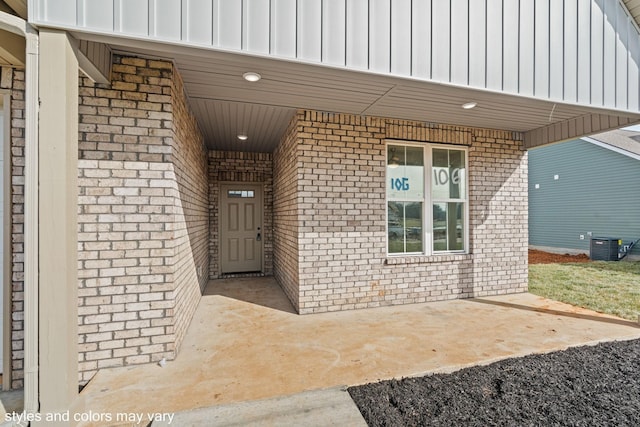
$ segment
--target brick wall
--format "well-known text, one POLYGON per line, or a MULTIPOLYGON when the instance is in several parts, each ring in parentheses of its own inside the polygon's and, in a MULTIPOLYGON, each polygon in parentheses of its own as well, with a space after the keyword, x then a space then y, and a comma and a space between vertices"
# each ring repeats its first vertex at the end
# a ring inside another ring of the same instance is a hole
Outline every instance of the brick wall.
POLYGON ((177 185, 174 225, 174 258, 173 263, 175 270, 173 279, 175 288, 174 326, 176 335, 175 346, 179 347, 209 278, 209 200, 208 167, 207 152, 202 135, 195 119, 189 109, 180 75, 174 69, 171 95, 173 116, 172 127, 174 134, 171 140, 172 159, 177 185))
MULTIPOLYGON (((11 120, 10 131, 10 193, 5 193, 5 196, 11 199, 11 297, 11 380, 10 388, 14 389, 23 387, 24 335, 23 329, 24 307, 24 250, 23 246, 24 238, 24 168, 25 126, 24 113, 25 109, 24 94, 24 70, 19 70, 6 67, 2 67, 0 71, 0 89, 8 90, 10 94, 10 112, 11 120)), ((9 166, 6 162, 5 167, 9 166)))
POLYGON ((300 131, 299 114, 292 119, 282 141, 274 151, 273 158, 274 193, 273 207, 274 217, 274 276, 297 311, 300 310, 300 291, 299 260, 298 256, 299 248, 298 232, 300 224, 300 215, 303 209, 300 205, 299 174, 298 145, 298 135, 300 131))
POLYGON ((476 285, 472 296, 482 296, 527 291, 528 287, 528 174, 527 151, 521 151, 521 140, 516 140, 517 136, 508 132, 488 131, 479 130, 473 133, 473 142, 469 152, 470 162, 470 224, 473 255, 473 280, 476 285))
POLYGON ((295 294, 295 278, 298 274, 299 313, 305 313, 441 300, 523 291, 527 290, 527 170, 526 153, 522 149, 522 135, 510 132, 439 125, 388 119, 306 111, 300 111, 274 156, 276 247, 276 274, 288 295, 295 294), (469 146, 470 254, 460 255, 386 257, 385 138, 462 145, 469 146), (286 168, 278 164, 286 159, 290 162, 286 168), (296 246, 298 261, 293 260, 296 246), (279 240, 283 233, 289 240, 279 240))
POLYGON ((117 56, 114 60, 111 86, 101 86, 81 77, 79 97, 79 324, 79 355, 81 382, 87 382, 100 368, 150 362, 174 357, 206 279, 199 271, 208 270, 206 158, 201 136, 186 106, 179 78, 171 63, 117 56))
POLYGON ((228 152, 222 151, 209 151, 209 180, 210 244, 209 248, 210 260, 209 276, 213 279, 221 277, 219 246, 219 197, 220 183, 231 182, 258 183, 262 184, 263 198, 263 248, 264 274, 272 274, 273 270, 273 163, 271 153, 228 152))

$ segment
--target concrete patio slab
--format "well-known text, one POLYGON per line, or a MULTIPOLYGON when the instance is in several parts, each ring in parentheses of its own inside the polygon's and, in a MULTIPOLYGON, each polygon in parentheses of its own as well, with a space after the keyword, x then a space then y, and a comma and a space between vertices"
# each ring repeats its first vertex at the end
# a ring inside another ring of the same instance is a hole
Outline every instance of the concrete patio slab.
POLYGON ((219 405, 285 396, 306 391, 437 372, 450 372, 466 366, 489 363, 504 358, 564 349, 568 347, 607 341, 640 338, 639 324, 541 298, 527 293, 475 299, 387 307, 298 316, 273 278, 252 278, 211 281, 198 307, 177 358, 163 366, 147 365, 101 370, 82 392, 86 410, 101 413, 129 413, 172 413, 219 405))
POLYGON ((15 424, 11 421, 16 418, 16 414, 20 414, 23 410, 24 392, 21 388, 17 390, 0 391, 0 427, 5 426, 11 426, 15 424))

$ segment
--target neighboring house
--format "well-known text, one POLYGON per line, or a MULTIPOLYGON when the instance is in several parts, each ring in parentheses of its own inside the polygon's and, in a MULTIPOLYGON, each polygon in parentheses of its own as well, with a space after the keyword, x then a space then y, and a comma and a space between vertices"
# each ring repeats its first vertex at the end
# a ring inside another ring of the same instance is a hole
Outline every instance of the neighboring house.
POLYGON ((5 125, 3 137, 5 214, 4 277, 4 388, 24 387, 26 411, 60 412, 81 407, 76 386, 86 383, 102 368, 174 359, 207 281, 230 274, 273 275, 300 314, 521 292, 527 290, 527 149, 640 122, 640 41, 636 18, 617 0, 516 1, 302 0, 31 0, 0 1, 1 79, 5 125))
MULTIPOLYGON (((628 242, 640 239, 640 196, 640 131, 617 130, 574 140, 532 149, 529 153, 529 243, 532 248, 564 253, 589 253, 591 237, 616 238, 628 242)), ((629 254, 633 256, 640 255, 640 244, 629 254)))

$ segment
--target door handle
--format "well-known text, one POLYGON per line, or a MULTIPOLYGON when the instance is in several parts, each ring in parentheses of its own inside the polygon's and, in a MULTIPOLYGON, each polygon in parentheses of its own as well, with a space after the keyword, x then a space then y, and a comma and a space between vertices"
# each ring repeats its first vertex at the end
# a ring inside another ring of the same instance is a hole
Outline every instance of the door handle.
POLYGON ((261 241, 261 231, 260 233, 261 228, 259 226, 257 229, 257 232, 258 230, 256 240, 259 241, 261 241))

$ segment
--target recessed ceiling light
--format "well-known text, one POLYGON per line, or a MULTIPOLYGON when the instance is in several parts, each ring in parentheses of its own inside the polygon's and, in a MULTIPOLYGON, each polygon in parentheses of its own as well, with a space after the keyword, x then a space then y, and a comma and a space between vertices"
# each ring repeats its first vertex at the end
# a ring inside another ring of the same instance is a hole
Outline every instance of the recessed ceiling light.
POLYGON ((237 135, 237 137, 239 140, 244 141, 248 139, 248 135, 244 134, 241 134, 237 135))
POLYGON ((261 75, 255 72, 246 72, 243 74, 243 78, 248 81, 251 82, 256 82, 260 80, 261 79, 261 75))
POLYGON ((477 106, 477 102, 469 102, 462 105, 463 110, 464 109, 472 109, 477 106))

